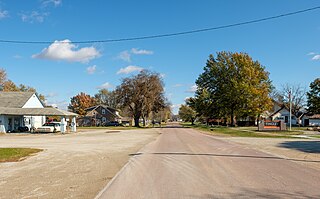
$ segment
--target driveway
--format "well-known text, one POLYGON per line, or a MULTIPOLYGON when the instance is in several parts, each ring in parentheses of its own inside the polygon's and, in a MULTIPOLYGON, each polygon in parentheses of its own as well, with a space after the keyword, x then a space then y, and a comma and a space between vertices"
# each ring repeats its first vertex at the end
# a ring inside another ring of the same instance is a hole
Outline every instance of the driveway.
POLYGON ((0 198, 10 199, 43 198, 94 198, 98 193, 123 166, 127 162, 129 158, 128 154, 134 153, 146 144, 155 139, 158 135, 157 131, 150 129, 145 130, 112 131, 104 130, 98 130, 73 134, 59 135, 50 134, 36 135, 10 135, 0 136, 0 147, 28 147, 44 149, 44 151, 21 162, 4 163, 0 163, 0 198))

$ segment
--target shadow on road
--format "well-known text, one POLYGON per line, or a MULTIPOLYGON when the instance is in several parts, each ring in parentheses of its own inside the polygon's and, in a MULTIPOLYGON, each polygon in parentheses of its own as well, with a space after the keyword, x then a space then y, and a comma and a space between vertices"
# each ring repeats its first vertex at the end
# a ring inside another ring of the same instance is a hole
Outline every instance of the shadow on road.
POLYGON ((320 195, 309 195, 308 193, 294 192, 281 192, 273 190, 262 189, 262 190, 242 189, 242 191, 233 193, 219 193, 212 194, 194 195, 190 196, 190 198, 194 198, 205 199, 209 198, 212 199, 217 199, 242 198, 252 198, 271 199, 292 198, 306 199, 319 198, 320 198, 320 195))
POLYGON ((282 143, 281 143, 277 146, 285 148, 293 149, 308 153, 320 153, 320 141, 287 141, 282 143))
POLYGON ((237 158, 244 158, 263 159, 267 159, 282 160, 286 160, 302 162, 307 162, 320 163, 320 161, 310 160, 298 159, 284 158, 272 156, 260 156, 242 155, 224 154, 220 154, 202 153, 187 153, 181 152, 177 153, 173 152, 167 152, 165 153, 157 152, 155 153, 141 153, 129 154, 129 156, 133 156, 148 155, 165 155, 184 156, 207 156, 218 157, 237 158))

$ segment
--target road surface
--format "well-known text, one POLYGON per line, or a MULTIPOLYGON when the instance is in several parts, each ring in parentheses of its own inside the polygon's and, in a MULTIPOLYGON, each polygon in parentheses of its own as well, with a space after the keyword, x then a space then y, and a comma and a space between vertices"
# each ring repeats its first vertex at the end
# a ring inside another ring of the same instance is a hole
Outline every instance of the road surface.
POLYGON ((162 133, 157 140, 147 145, 139 152, 133 155, 128 163, 105 188, 99 194, 96 198, 103 199, 143 199, 147 199, 214 198, 320 198, 320 171, 299 164, 293 160, 289 160, 277 157, 228 141, 226 141, 196 132, 195 130, 182 128, 164 128, 158 131, 162 133))

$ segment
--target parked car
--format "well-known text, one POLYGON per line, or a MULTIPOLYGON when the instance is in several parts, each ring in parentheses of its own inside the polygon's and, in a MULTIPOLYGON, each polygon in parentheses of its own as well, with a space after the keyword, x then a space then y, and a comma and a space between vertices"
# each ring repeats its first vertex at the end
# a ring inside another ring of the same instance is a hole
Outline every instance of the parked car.
POLYGON ((61 131, 61 127, 60 129, 61 123, 59 122, 49 122, 51 123, 46 123, 44 124, 40 127, 36 128, 35 132, 43 132, 47 133, 54 132, 59 132, 61 131))
POLYGON ((115 121, 111 121, 107 123, 106 126, 120 126, 119 122, 115 121))

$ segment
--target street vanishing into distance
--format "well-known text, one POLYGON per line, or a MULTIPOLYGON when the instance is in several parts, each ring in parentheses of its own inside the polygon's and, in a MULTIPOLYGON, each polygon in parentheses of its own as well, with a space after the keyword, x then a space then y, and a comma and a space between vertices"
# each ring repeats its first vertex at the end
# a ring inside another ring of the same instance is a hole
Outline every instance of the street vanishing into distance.
POLYGON ((97 1, 37 0, 22 1, 0 0, 0 199, 230 199, 256 198, 269 199, 320 199, 320 52, 318 40, 320 33, 320 0, 273 0, 255 1, 251 0, 153 1, 147 0, 97 1))
POLYGON ((320 194, 319 185, 320 173, 316 170, 297 163, 301 159, 287 159, 271 155, 231 142, 209 136, 187 128, 181 128, 177 125, 173 125, 159 130, 161 134, 156 140, 148 144, 137 153, 132 154, 129 161, 115 177, 96 198, 101 199, 115 198, 116 199, 139 198, 151 198, 155 199, 160 198, 172 199, 179 198, 298 198, 319 198, 320 194))

